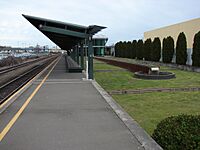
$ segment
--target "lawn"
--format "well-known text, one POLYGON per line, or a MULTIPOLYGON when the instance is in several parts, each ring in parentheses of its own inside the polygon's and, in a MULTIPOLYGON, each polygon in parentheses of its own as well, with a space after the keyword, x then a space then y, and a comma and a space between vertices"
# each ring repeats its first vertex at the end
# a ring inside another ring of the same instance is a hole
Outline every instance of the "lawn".
POLYGON ((167 67, 161 67, 161 71, 162 70, 173 72, 176 74, 176 78, 168 80, 145 80, 139 79, 132 77, 135 75, 131 72, 127 71, 106 72, 99 72, 99 71, 100 70, 109 69, 113 70, 120 69, 119 67, 109 65, 103 62, 99 63, 99 61, 95 61, 94 66, 94 70, 98 70, 98 72, 95 72, 95 78, 98 83, 105 89, 109 91, 111 90, 128 89, 135 89, 154 88, 165 88, 194 87, 200 87, 200 73, 189 72, 185 71, 172 69, 167 67))
POLYGON ((176 93, 154 93, 136 94, 116 95, 112 95, 112 96, 129 114, 133 118, 151 135, 156 127, 157 124, 163 119, 169 116, 181 114, 191 114, 200 115, 200 92, 178 92, 176 93))
MULTIPOLYGON (((139 123, 149 134, 153 134, 152 133, 158 123, 163 119, 169 116, 181 114, 200 114, 200 92, 183 92, 169 93, 153 92, 155 93, 135 94, 113 95, 111 96, 139 123)), ((172 87, 200 87, 200 73, 189 72, 185 71, 177 70, 166 67, 161 67, 161 70, 170 71, 176 73, 176 78, 169 80, 143 80, 134 78, 132 73, 128 71, 120 71, 121 68, 115 66, 109 65, 103 62, 95 61, 94 64, 95 75, 95 79, 105 90, 109 91, 113 90, 130 89, 137 89, 165 87, 167 88, 172 87), (114 70, 110 72, 101 72, 101 70, 107 70, 107 69, 114 70)))

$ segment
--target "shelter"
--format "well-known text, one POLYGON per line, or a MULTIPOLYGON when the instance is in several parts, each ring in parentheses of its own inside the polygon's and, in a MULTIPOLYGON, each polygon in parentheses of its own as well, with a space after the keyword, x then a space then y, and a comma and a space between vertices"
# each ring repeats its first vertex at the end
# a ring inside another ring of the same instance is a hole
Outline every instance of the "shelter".
POLYGON ((95 25, 85 26, 68 23, 64 22, 47 19, 33 16, 25 15, 23 15, 27 20, 41 32, 62 49, 67 51, 68 55, 75 56, 73 57, 76 62, 81 65, 82 69, 84 69, 84 52, 83 45, 85 42, 88 46, 88 54, 87 52, 88 60, 88 77, 89 79, 93 79, 93 58, 94 54, 92 38, 93 35, 106 28, 106 27, 95 25), (79 58, 81 55, 81 62, 79 62, 79 58))

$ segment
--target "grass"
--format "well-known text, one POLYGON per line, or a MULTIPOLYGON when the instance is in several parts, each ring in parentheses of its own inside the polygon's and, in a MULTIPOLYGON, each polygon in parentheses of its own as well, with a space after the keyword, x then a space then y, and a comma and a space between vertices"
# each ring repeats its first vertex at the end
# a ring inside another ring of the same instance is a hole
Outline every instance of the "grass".
MULTIPOLYGON (((98 83, 105 89, 109 91, 109 90, 128 89, 134 89, 153 88, 171 88, 196 87, 200 87, 200 74, 198 73, 190 72, 179 70, 172 69, 167 67, 161 67, 161 71, 162 70, 173 72, 177 75, 175 79, 165 80, 145 80, 134 78, 132 73, 128 71, 120 71, 116 73, 110 72, 95 72, 95 78, 98 83)), ((118 67, 109 65, 105 63, 98 63, 98 61, 95 61, 94 66, 95 70, 111 69, 112 70, 117 69, 121 69, 118 67)))
MULTIPOLYGON (((156 93, 134 94, 116 95, 112 95, 115 100, 148 132, 151 135, 157 124, 163 119, 169 116, 181 114, 200 114, 200 92, 186 92, 166 93, 162 93, 154 92, 156 93)), ((115 70, 112 72, 95 72, 95 79, 104 89, 108 91, 112 90, 131 89, 157 88, 159 87, 162 88, 167 87, 165 88, 176 87, 200 87, 200 74, 198 73, 184 71, 172 69, 167 67, 161 67, 161 70, 170 71, 176 73, 176 78, 169 80, 143 80, 134 78, 132 73, 128 71, 117 71, 116 70, 121 68, 103 63, 104 62, 95 61, 94 66, 94 70, 102 70, 106 69, 115 70)))
POLYGON ((113 95, 113 97, 129 114, 133 118, 151 135, 159 122, 165 118, 173 115, 184 114, 191 114, 200 115, 200 92, 179 92, 175 93, 155 93, 137 94, 117 95, 113 95))

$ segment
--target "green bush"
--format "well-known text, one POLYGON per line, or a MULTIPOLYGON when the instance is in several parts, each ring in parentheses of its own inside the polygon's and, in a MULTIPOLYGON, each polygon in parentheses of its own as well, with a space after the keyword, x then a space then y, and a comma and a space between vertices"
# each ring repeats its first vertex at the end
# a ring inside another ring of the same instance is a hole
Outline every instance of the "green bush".
POLYGON ((153 61, 157 61, 157 63, 160 59, 161 55, 161 42, 159 38, 160 37, 156 37, 156 39, 155 37, 152 43, 151 59, 153 61))
POLYGON ((193 46, 193 50, 192 59, 193 63, 191 64, 194 66, 200 67, 200 30, 199 32, 195 34, 193 46))
POLYGON ((176 45, 176 63, 182 65, 186 65, 187 57, 187 44, 186 37, 184 33, 185 32, 181 32, 178 37, 176 45))
POLYGON ((150 38, 148 39, 144 42, 144 52, 143 55, 144 53, 143 57, 146 59, 144 60, 151 61, 151 56, 152 46, 152 42, 150 38))
POLYGON ((137 59, 138 59, 142 60, 144 55, 144 49, 143 42, 140 38, 140 40, 138 40, 137 44, 136 55, 137 59))
POLYGON ((163 39, 163 43, 162 54, 162 58, 164 63, 171 63, 173 58, 174 50, 174 41, 172 37, 170 36, 168 37, 163 39))
POLYGON ((138 41, 134 40, 132 42, 132 51, 131 58, 133 58, 133 60, 136 56, 137 42, 138 41))
POLYGON ((128 41, 126 45, 127 49, 126 48, 127 53, 126 58, 131 58, 132 51, 131 53, 132 49, 132 42, 128 41))
POLYGON ((158 124, 156 129, 155 129, 153 134, 152 136, 153 138, 163 149, 168 150, 199 150, 200 148, 200 115, 196 116, 190 115, 178 115, 180 116, 175 116, 169 117, 163 120, 158 124))

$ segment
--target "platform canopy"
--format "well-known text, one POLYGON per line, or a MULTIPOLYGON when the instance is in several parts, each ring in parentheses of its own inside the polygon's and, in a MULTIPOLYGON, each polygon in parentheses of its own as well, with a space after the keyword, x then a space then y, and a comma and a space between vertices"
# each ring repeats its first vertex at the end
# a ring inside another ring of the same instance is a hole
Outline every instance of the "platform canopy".
POLYGON ((34 26, 46 36, 53 42, 61 48, 61 49, 66 50, 71 50, 72 48, 91 36, 95 34, 103 29, 107 28, 106 27, 95 25, 85 26, 68 23, 64 22, 47 19, 33 16, 25 15, 23 13, 23 17, 24 17, 34 26))

